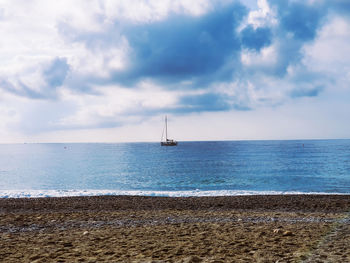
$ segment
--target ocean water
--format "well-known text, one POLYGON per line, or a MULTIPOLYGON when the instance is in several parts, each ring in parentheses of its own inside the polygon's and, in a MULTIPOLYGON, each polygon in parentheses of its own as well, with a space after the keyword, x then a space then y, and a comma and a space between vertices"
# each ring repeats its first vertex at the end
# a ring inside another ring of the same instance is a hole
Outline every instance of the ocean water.
POLYGON ((0 144, 0 197, 26 197, 116 194, 171 196, 205 196, 261 194, 322 193, 337 194, 341 193, 350 194, 350 140, 301 140, 299 141, 228 141, 206 142, 179 142, 178 147, 161 147, 159 143, 110 143, 36 144, 0 144))

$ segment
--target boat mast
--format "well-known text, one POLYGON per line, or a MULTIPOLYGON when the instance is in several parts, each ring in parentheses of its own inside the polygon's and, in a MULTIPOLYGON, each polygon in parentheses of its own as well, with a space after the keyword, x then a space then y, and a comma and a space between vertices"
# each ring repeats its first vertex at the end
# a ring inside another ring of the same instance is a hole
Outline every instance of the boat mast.
POLYGON ((166 128, 165 126, 166 130, 166 141, 168 141, 167 136, 167 116, 165 116, 165 122, 166 128))

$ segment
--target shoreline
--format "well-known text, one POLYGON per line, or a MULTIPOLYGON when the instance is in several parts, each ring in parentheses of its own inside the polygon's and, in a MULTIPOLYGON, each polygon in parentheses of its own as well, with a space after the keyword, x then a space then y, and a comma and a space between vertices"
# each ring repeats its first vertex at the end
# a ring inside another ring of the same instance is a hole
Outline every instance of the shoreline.
POLYGON ((109 196, 79 197, 19 198, 0 199, 0 243, 2 250, 0 261, 9 262, 238 262, 275 262, 279 260, 283 262, 350 262, 350 195, 260 195, 258 196, 190 197, 109 196))
POLYGON ((246 190, 189 190, 167 191, 134 190, 107 190, 109 189, 101 190, 92 189, 78 190, 34 190, 25 189, 21 190, 0 190, 0 199, 5 198, 35 198, 58 197, 78 197, 109 196, 133 196, 170 197, 222 197, 262 195, 338 195, 343 196, 350 195, 350 193, 328 192, 311 192, 289 191, 268 191, 246 190))

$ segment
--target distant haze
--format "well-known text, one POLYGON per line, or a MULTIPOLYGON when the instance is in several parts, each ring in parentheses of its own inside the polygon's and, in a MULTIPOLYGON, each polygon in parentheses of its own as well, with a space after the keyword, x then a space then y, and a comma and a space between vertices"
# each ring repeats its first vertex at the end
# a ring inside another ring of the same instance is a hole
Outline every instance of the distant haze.
POLYGON ((350 0, 259 0, 255 1, 205 0, 183 1, 133 0, 117 1, 101 0, 51 1, 43 0, 0 1, 0 142, 93 142, 160 141, 165 115, 169 117, 169 136, 177 140, 315 139, 350 137, 350 0))

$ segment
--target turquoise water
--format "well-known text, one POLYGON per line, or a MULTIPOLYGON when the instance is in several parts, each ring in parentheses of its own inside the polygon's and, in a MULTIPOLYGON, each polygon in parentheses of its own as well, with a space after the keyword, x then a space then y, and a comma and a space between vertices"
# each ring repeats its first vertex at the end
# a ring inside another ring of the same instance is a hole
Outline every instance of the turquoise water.
POLYGON ((42 196, 110 194, 129 194, 182 196, 183 195, 222 195, 280 193, 350 193, 350 140, 307 140, 303 141, 240 141, 208 142, 180 142, 177 147, 161 147, 159 143, 73 144, 0 144, 0 197, 42 196))

